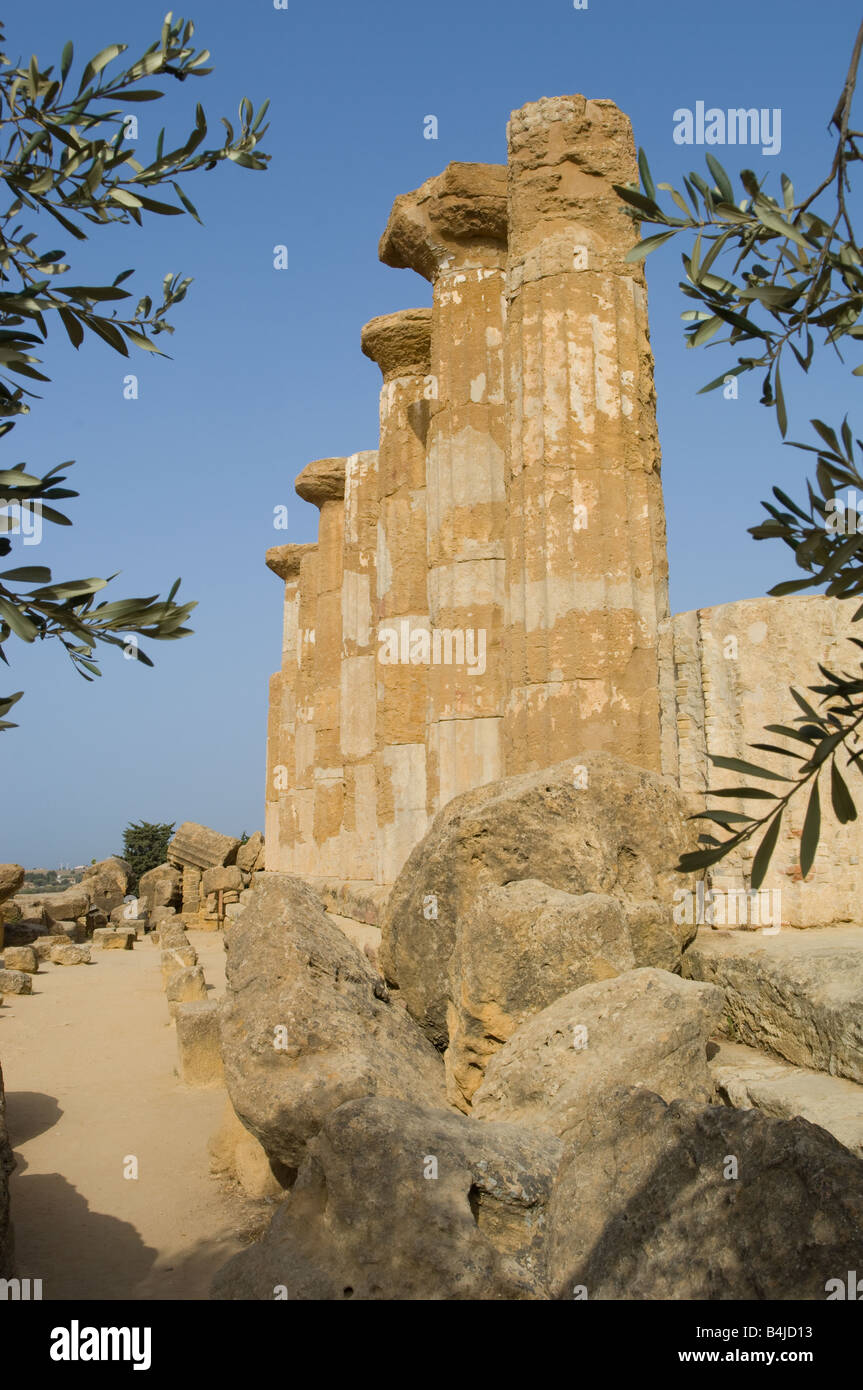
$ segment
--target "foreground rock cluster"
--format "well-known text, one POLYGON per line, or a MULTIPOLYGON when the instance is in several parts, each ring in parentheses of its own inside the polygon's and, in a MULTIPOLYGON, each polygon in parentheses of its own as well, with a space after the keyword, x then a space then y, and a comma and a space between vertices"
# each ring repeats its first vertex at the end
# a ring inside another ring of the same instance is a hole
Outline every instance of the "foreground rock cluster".
MULTIPOLYGON (((571 763, 507 779, 456 798, 440 812, 395 884, 384 918, 379 971, 309 885, 290 875, 264 873, 228 936, 228 988, 220 1015, 225 1082, 235 1114, 262 1149, 287 1192, 264 1238, 228 1263, 214 1282, 213 1296, 225 1299, 824 1299, 828 1282, 856 1268, 863 1239, 863 1161, 829 1127, 800 1118, 793 1085, 784 1111, 756 1108, 750 1096, 729 1100, 729 1076, 728 1039, 748 977, 740 964, 736 993, 727 972, 709 968, 701 935, 674 923, 666 844, 678 851, 690 835, 683 802, 662 778, 602 753, 586 753, 587 784, 574 789, 571 763)), ((837 1058, 857 1027, 850 1002, 834 1012, 833 1035, 818 1014, 824 1046, 837 1058)), ((737 955, 767 951, 779 976, 786 937, 738 934, 737 955)))

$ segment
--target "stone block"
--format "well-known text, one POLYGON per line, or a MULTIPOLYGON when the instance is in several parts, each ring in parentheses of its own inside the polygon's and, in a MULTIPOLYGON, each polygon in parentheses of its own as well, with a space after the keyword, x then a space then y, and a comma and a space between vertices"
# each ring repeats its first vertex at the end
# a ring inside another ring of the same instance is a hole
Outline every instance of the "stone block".
POLYGON ((169 980, 166 991, 167 1002, 172 1018, 176 1018, 180 1005, 207 999, 207 990, 203 969, 199 966, 182 968, 169 980))
POLYGON ((30 973, 5 968, 0 970, 0 996, 8 994, 32 994, 32 977, 30 973))
POLYGON ((203 1088, 208 1088, 221 1085, 223 1080, 223 1069, 220 1051, 219 1030, 219 1006, 216 1000, 201 999, 178 1004, 175 1015, 177 1035, 179 1078, 187 1085, 203 1088))
POLYGON ((62 944, 54 946, 51 952, 50 959, 53 964, 64 966, 69 966, 89 964, 91 960, 91 949, 89 945, 62 944))
POLYGON ((32 975, 38 972, 38 958, 31 946, 11 946, 5 949, 3 960, 3 964, 6 970, 15 971, 22 971, 32 975))

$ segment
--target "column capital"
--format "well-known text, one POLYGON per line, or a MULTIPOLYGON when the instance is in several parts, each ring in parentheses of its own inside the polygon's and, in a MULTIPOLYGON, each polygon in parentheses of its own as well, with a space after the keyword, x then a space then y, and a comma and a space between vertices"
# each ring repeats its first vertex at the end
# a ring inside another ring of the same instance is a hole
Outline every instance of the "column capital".
POLYGON ((294 488, 300 498, 321 508, 325 503, 343 499, 345 494, 346 457, 319 459, 308 464, 297 477, 294 488))
POLYGON ((383 263, 396 268, 410 268, 432 282, 446 269, 463 264, 489 266, 501 265, 505 256, 507 232, 506 166, 453 162, 439 175, 428 180, 415 190, 397 197, 379 245, 379 258, 383 263))
POLYGON ((287 544, 279 546, 270 547, 266 552, 265 563, 275 574, 286 582, 291 579, 298 577, 302 560, 306 554, 312 552, 317 547, 313 544, 287 544))
POLYGON ((432 314, 431 308, 415 308, 376 317, 363 326, 361 337, 362 352, 380 367, 385 382, 404 376, 426 376, 430 371, 431 324, 432 314))

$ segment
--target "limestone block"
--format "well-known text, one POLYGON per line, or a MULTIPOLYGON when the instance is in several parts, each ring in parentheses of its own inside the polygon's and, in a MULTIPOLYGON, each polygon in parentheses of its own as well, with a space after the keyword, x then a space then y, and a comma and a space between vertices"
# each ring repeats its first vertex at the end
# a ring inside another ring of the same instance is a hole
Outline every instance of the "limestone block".
POLYGON ((154 868, 141 875, 138 887, 138 896, 144 911, 149 912, 156 908, 165 907, 179 908, 181 901, 181 873, 175 865, 165 863, 154 868))
POLYGON ((176 1018, 179 1007, 193 1001, 206 1000, 207 992, 203 969, 199 966, 182 968, 169 979, 166 989, 166 996, 171 1017, 176 1018))
POLYGON ((87 964, 91 962, 91 949, 89 945, 77 945, 73 944, 65 945, 54 945, 49 958, 53 964, 64 966, 70 966, 87 964))
POLYGON ((239 891, 243 886, 241 869, 235 865, 205 870, 202 879, 202 890, 205 895, 215 894, 220 890, 226 890, 231 889, 239 891))
POLYGON ((475 1118, 505 1121, 552 1132, 567 1140, 579 1134, 592 1107, 622 1085, 641 1085, 669 1100, 680 1098, 709 1102, 714 1087, 708 1067, 707 1045, 723 1014, 723 994, 715 986, 687 981, 665 971, 645 967, 575 989, 525 1021, 488 1063, 484 1080, 474 1096, 475 1118))
POLYGON ((256 830, 238 850, 236 863, 242 872, 249 873, 254 869, 257 860, 264 846, 264 840, 260 832, 256 830))
POLYGON ((197 954, 194 948, 190 943, 182 944, 177 943, 164 948, 161 953, 160 964, 163 990, 167 988, 174 976, 182 971, 196 966, 198 962, 197 954))
POLYGON ((0 997, 6 994, 13 995, 32 994, 32 977, 31 973, 5 968, 0 970, 0 997))
POLYGON ((201 999, 193 1002, 179 1003, 175 1014, 178 1054, 178 1073, 181 1080, 188 1085, 198 1087, 212 1087, 222 1084, 223 1073, 219 1040, 219 1004, 214 1000, 201 999))
POLYGON ((51 922, 70 921, 86 915, 91 904, 88 895, 81 889, 71 889, 61 893, 43 895, 40 900, 42 922, 49 930, 51 922))
POLYGON ((85 871, 80 886, 81 891, 86 893, 91 904, 108 912, 122 902, 128 891, 128 887, 132 877, 131 868, 127 862, 118 857, 114 856, 89 866, 85 871))
POLYGON ((2 863, 0 867, 0 903, 19 892, 24 883, 25 871, 23 866, 12 863, 2 863))
POLYGON ((38 970, 38 958, 32 947, 21 946, 17 947, 10 946, 5 949, 3 957, 3 964, 6 970, 26 972, 34 975, 38 970))
MULTIPOLYGON (((858 659, 849 638, 857 633, 851 620, 853 605, 819 595, 746 600, 675 616, 672 623, 676 679, 674 710, 679 738, 679 778, 694 813, 705 808, 705 788, 729 785, 728 774, 712 769, 710 755, 741 758, 785 774, 794 761, 751 751, 751 743, 766 742, 789 748, 800 746, 780 735, 764 734, 765 723, 792 725, 800 712, 788 690, 791 685, 804 692, 807 682, 820 683, 819 662, 831 670, 848 670, 858 659)), ((781 920, 789 926, 822 927, 837 922, 859 922, 859 881, 863 852, 863 816, 841 827, 828 809, 830 793, 824 786, 821 799, 824 810, 819 848, 810 876, 802 882, 797 858, 808 796, 794 798, 785 813, 780 835, 763 888, 781 894, 781 920)), ((723 892, 747 886, 757 839, 708 871, 708 885, 723 892)), ((722 802, 726 810, 751 812, 752 803, 722 802)))
POLYGON ((168 858, 172 864, 203 869, 226 865, 234 862, 239 845, 239 840, 193 822, 185 822, 180 826, 168 846, 168 858))
POLYGON ((132 949, 132 935, 125 931, 121 932, 112 928, 99 928, 93 932, 93 948, 106 950, 115 949, 128 950, 132 949))
POLYGON ((209 1143, 210 1165, 213 1172, 226 1176, 238 1183, 248 1197, 257 1200, 284 1196, 284 1190, 274 1173, 266 1154, 259 1142, 240 1121, 230 1101, 226 1100, 224 1112, 218 1128, 209 1143))
POLYGON ((39 961, 49 960, 54 949, 63 946, 74 944, 71 936, 60 934, 53 934, 36 938, 31 946, 39 961))

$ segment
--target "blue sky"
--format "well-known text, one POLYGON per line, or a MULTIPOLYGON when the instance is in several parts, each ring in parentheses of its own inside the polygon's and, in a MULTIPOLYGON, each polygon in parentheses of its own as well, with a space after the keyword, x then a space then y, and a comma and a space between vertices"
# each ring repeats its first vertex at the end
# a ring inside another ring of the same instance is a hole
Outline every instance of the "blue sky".
MULTIPOLYGON (((565 0, 438 0, 432 5, 393 0, 290 0, 286 11, 267 0, 202 0, 188 13, 216 68, 211 77, 170 87, 164 101, 135 105, 141 150, 151 151, 160 125, 168 125, 168 148, 191 130, 196 99, 206 107, 213 143, 221 143, 219 115, 235 118, 239 98, 271 99, 268 173, 225 167, 186 180, 205 227, 187 218, 156 219, 67 247, 75 283, 101 282, 134 265, 127 289, 155 294, 167 270, 195 277, 188 298, 175 310, 170 362, 140 353, 130 364, 95 339, 76 353, 56 334, 42 356, 52 383, 3 444, 5 466, 24 460, 35 473, 74 457, 72 528, 48 528, 42 546, 17 553, 65 578, 122 572, 105 597, 163 592, 182 574, 184 596, 198 599, 192 639, 150 647, 152 671, 105 649, 103 679, 88 685, 73 672, 60 647, 7 644, 13 667, 0 676, 2 692, 24 688, 16 730, 3 733, 0 859, 34 865, 89 861, 117 851, 129 820, 197 820, 236 834, 263 826, 267 679, 280 661, 281 584, 263 565, 268 545, 314 539, 318 512, 295 497, 292 481, 310 459, 376 447, 379 371, 359 353, 360 326, 376 314, 430 302, 430 287, 415 274, 380 266, 376 246, 393 199, 456 160, 504 162, 508 113, 530 100, 574 91, 613 99, 628 113, 658 182, 703 166, 703 150, 675 145, 673 114, 678 107, 779 107, 782 112, 782 151, 775 159, 748 148, 715 150, 731 172, 746 166, 813 187, 833 156, 827 123, 841 89, 859 16, 848 3, 732 0, 707 9, 677 0, 590 0, 586 11, 565 0), (123 399, 123 376, 133 370, 139 378, 139 399, 123 399), (289 506, 289 532, 273 531, 274 507, 289 506), (289 247, 288 271, 272 268, 277 243, 289 247), (422 135, 428 114, 438 116, 438 140, 422 135)), ((747 537, 773 481, 799 490, 807 455, 782 447, 754 380, 743 382, 737 402, 695 392, 725 366, 727 349, 686 351, 681 328, 680 249, 673 241, 649 261, 650 316, 656 366, 673 612, 758 595, 790 573, 785 548, 747 537)), ((84 8, 43 0, 7 21, 7 53, 55 62, 69 37, 83 61, 111 42, 128 42, 131 61, 158 37, 164 10, 146 0, 127 7, 91 0, 84 8)), ((852 361, 786 380, 792 438, 805 438, 810 415, 860 425, 852 361)))

